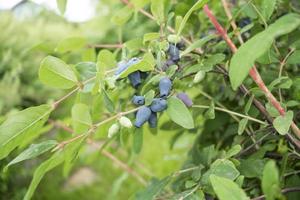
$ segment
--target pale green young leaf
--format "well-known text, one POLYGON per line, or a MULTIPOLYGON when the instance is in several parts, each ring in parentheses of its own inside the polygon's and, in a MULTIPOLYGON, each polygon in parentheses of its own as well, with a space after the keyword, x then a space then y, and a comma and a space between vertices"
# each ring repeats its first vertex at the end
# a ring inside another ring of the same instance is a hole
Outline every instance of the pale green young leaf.
POLYGON ((276 38, 280 36, 288 33, 299 27, 300 23, 300 16, 297 14, 287 14, 276 21, 272 24, 265 30, 259 33, 250 39, 240 47, 231 60, 230 64, 229 73, 231 84, 234 90, 235 90, 241 85, 243 81, 247 76, 250 70, 253 66, 256 60, 264 54, 271 46, 276 38))
POLYGON ((185 25, 188 20, 190 16, 195 10, 199 9, 205 5, 208 1, 209 0, 198 0, 190 9, 186 14, 182 20, 177 32, 177 35, 180 35, 182 31, 185 26, 185 25))
POLYGON ((31 107, 26 109, 22 111, 16 113, 10 116, 1 124, 0 129, 0 159, 2 159, 8 155, 14 149, 22 144, 25 139, 30 138, 35 138, 32 136, 38 136, 39 132, 38 130, 42 127, 45 122, 47 121, 48 117, 52 110, 51 106, 46 104, 41 106, 31 107))
POLYGON ((136 51, 142 48, 143 48, 143 42, 141 38, 137 38, 130 40, 125 43, 124 46, 130 51, 136 51))
POLYGON ((190 129, 194 128, 194 121, 190 112, 182 101, 177 98, 173 97, 170 97, 168 100, 168 104, 167 113, 171 120, 178 124, 179 125, 185 128, 190 129))
POLYGON ((56 0, 57 6, 61 14, 64 14, 67 6, 67 0, 56 0))
POLYGON ((264 195, 265 193, 266 199, 267 200, 273 200, 280 195, 280 189, 279 174, 278 170, 274 161, 271 160, 266 163, 266 164, 263 171, 262 183, 261 185, 264 195))
POLYGON ((58 141, 52 140, 47 140, 49 141, 45 141, 38 144, 33 144, 26 149, 10 162, 9 163, 6 167, 6 168, 12 165, 23 161, 26 160, 34 158, 46 152, 52 148, 59 143, 56 142, 58 141))
POLYGON ((71 51, 77 50, 83 48, 86 44, 86 39, 82 37, 68 37, 70 38, 66 38, 61 41, 60 41, 55 50, 60 53, 65 53, 71 51))
POLYGON ((72 126, 76 134, 77 133, 83 133, 85 132, 91 127, 92 123, 91 114, 90 116, 89 108, 86 104, 80 103, 76 103, 78 104, 73 105, 71 113, 72 113, 72 126))
POLYGON ((101 50, 98 54, 97 60, 98 62, 100 61, 103 65, 104 66, 100 65, 99 67, 110 68, 112 68, 116 66, 117 64, 115 56, 111 51, 104 49, 105 50, 101 50))
POLYGON ((94 48, 89 48, 84 50, 83 49, 82 56, 82 61, 91 62, 95 62, 96 60, 96 53, 94 48))
POLYGON ((77 81, 78 81, 74 71, 73 71, 71 67, 61 60, 55 57, 51 56, 48 56, 42 60, 39 71, 39 79, 45 84, 49 86, 63 89, 67 89, 71 88, 76 85, 77 81))
POLYGON ((214 190, 220 200, 249 200, 249 198, 246 194, 236 183, 229 179, 221 177, 215 175, 211 175, 210 178, 211 183, 214 190))
POLYGON ((293 120, 293 113, 292 111, 288 111, 284 116, 279 116, 274 119, 273 124, 274 127, 279 134, 284 135, 288 133, 290 126, 293 120))
POLYGON ((151 0, 151 12, 154 17, 156 20, 158 24, 162 24, 165 20, 165 9, 164 11, 165 7, 164 8, 165 4, 165 0, 151 0))

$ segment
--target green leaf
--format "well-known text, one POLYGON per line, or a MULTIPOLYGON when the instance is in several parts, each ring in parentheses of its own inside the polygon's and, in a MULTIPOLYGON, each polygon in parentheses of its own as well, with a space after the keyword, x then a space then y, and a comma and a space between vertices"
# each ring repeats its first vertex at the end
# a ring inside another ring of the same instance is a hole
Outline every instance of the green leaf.
POLYGON ((272 15, 273 11, 274 12, 276 5, 277 0, 263 0, 262 2, 261 9, 262 9, 261 13, 263 17, 266 20, 264 21, 268 21, 272 15))
POLYGON ((57 152, 47 160, 45 161, 35 170, 33 178, 29 187, 23 200, 30 200, 32 197, 38 185, 43 177, 46 173, 60 164, 64 161, 64 154, 60 152, 57 152))
POLYGON ((198 40, 194 42, 190 45, 180 54, 181 56, 181 57, 193 51, 194 49, 199 48, 200 48, 208 42, 213 39, 219 37, 216 35, 209 35, 205 37, 198 40))
POLYGON ((26 160, 36 157, 46 152, 52 148, 59 143, 56 142, 58 141, 53 140, 49 140, 38 144, 33 144, 28 148, 21 153, 6 166, 6 168, 12 165, 20 162, 26 160))
POLYGON ((189 10, 186 14, 182 20, 180 25, 178 29, 177 35, 180 35, 182 31, 185 26, 185 25, 188 20, 190 16, 195 10, 199 9, 205 5, 208 1, 209 0, 198 0, 189 10))
POLYGON ((154 32, 150 32, 152 33, 148 33, 144 34, 143 39, 143 44, 144 44, 149 41, 155 40, 160 38, 160 33, 154 32))
POLYGON ((91 127, 92 123, 91 114, 90 116, 89 108, 86 104, 80 103, 76 103, 72 108, 72 112, 71 110, 72 116, 72 126, 76 134, 77 133, 83 133, 85 132, 91 127))
POLYGON ((87 61, 91 62, 95 62, 96 60, 96 53, 94 48, 90 48, 83 50, 82 55, 82 61, 86 61, 87 63, 87 61))
POLYGON ((151 200, 155 199, 155 198, 166 186, 171 180, 171 177, 169 176, 166 177, 160 180, 155 179, 151 181, 150 185, 144 190, 136 194, 136 199, 139 200, 151 200))
POLYGON ((233 88, 235 90, 241 85, 243 81, 247 76, 250 69, 254 66, 254 62, 266 52, 271 46, 273 42, 276 38, 280 36, 288 33, 292 31, 297 28, 300 24, 300 19, 299 15, 295 14, 287 14, 279 19, 268 27, 267 29, 256 35, 250 39, 240 47, 231 60, 229 71, 230 80, 233 88))
POLYGON ((167 1, 163 0, 151 0, 151 12, 156 20, 158 24, 162 24, 165 20, 165 2, 167 1))
POLYGON ((63 89, 67 89, 71 88, 76 85, 77 81, 78 81, 74 71, 73 71, 71 67, 61 60, 55 57, 51 56, 48 56, 42 60, 39 71, 39 79, 45 84, 49 86, 63 89))
POLYGON ((135 130, 133 134, 133 151, 137 154, 139 154, 142 148, 143 144, 143 132, 141 128, 135 128, 135 130))
POLYGON ((168 100, 168 104, 167 113, 171 120, 173 121, 179 125, 185 128, 190 129, 194 128, 194 121, 190 112, 182 101, 175 97, 170 97, 168 100))
POLYGON ((52 110, 51 106, 46 104, 41 106, 31 107, 26 109, 9 116, 3 123, 0 127, 0 160, 7 156, 10 152, 20 145, 21 145, 23 141, 37 137, 39 133, 38 129, 39 130, 47 120, 49 115, 52 110))
POLYGON ((248 119, 244 118, 239 122, 238 131, 238 135, 242 135, 242 134, 244 131, 247 125, 248 121, 248 119))
POLYGON ((262 186, 263 193, 265 194, 266 198, 266 200, 273 200, 280 195, 280 190, 279 173, 275 163, 273 160, 271 160, 266 163, 266 164, 263 171, 262 183, 261 187, 262 186))
POLYGON ((229 179, 220 177, 215 175, 211 175, 210 178, 211 183, 215 192, 220 200, 248 200, 249 198, 246 194, 236 183, 229 179))
POLYGON ((274 127, 279 134, 284 135, 288 133, 290 126, 293 120, 293 113, 292 111, 288 111, 284 116, 279 116, 274 119, 273 124, 274 127))
POLYGON ((75 68, 79 75, 81 81, 83 81, 91 78, 96 76, 96 72, 97 72, 96 68, 96 64, 93 62, 81 62, 77 64, 76 63, 75 68))
POLYGON ((105 108, 111 113, 113 113, 115 111, 115 107, 112 100, 110 98, 106 91, 103 89, 100 91, 102 92, 105 108))
POLYGON ((143 49, 143 42, 141 38, 136 38, 131 40, 130 40, 125 43, 124 46, 130 51, 136 51, 141 49, 142 47, 143 49))
POLYGON ((248 178, 254 178, 261 177, 265 161, 261 159, 245 159, 247 160, 241 159, 240 162, 241 163, 238 167, 238 168, 242 175, 243 175, 248 178))
POLYGON ((287 63, 290 64, 299 64, 300 62, 300 50, 297 50, 293 52, 292 55, 291 54, 287 60, 287 63))
POLYGON ((213 174, 222 177, 227 178, 231 180, 235 180, 240 174, 233 163, 229 160, 225 159, 218 159, 212 163, 209 170, 205 172, 201 179, 201 182, 204 184, 208 184, 209 182, 209 177, 213 174))
POLYGON ((205 112, 205 117, 207 117, 209 119, 214 119, 215 117, 215 105, 213 101, 211 101, 209 109, 205 112))
MULTIPOLYGON (((111 51, 104 49, 105 50, 101 50, 98 55, 97 60, 97 61, 102 63, 104 68, 112 68, 116 66, 117 64, 115 57, 115 56, 111 51)), ((100 67, 102 67, 101 64, 100 67)))
POLYGON ((148 91, 145 95, 145 105, 147 106, 151 104, 153 100, 153 99, 155 96, 155 91, 153 90, 148 91))
POLYGON ((138 71, 138 70, 144 72, 148 71, 152 71, 154 68, 154 59, 152 54, 148 53, 146 53, 141 61, 136 64, 132 65, 125 70, 120 74, 119 75, 120 78, 124 78, 126 77, 133 72, 138 71))
POLYGON ((240 145, 236 145, 234 146, 226 152, 225 158, 230 158, 236 155, 241 151, 242 147, 240 145))
POLYGON ((121 9, 115 12, 114 16, 112 17, 112 21, 115 25, 119 26, 123 26, 131 17, 133 13, 134 10, 128 6, 126 6, 121 9))
POLYGON ((82 37, 70 37, 65 39, 64 39, 61 41, 60 41, 55 50, 60 53, 65 53, 71 51, 77 50, 83 48, 86 44, 86 39, 82 37))
POLYGON ((67 0, 56 0, 57 6, 61 14, 64 14, 66 9, 67 4, 67 0))

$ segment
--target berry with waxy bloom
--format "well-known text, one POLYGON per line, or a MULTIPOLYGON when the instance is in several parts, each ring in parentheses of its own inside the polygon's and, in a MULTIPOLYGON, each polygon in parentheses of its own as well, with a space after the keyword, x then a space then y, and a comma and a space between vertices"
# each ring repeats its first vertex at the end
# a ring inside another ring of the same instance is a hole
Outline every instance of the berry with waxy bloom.
POLYGON ((136 121, 135 121, 134 125, 139 128, 150 118, 151 112, 150 108, 145 106, 144 106, 140 108, 139 109, 136 114, 136 121))

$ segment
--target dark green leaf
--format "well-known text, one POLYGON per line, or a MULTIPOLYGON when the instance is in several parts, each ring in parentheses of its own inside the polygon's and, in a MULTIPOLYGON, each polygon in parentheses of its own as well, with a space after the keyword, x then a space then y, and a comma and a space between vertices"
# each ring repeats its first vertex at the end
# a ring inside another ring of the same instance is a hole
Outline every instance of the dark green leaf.
POLYGON ((133 151, 137 154, 139 154, 142 148, 143 144, 143 132, 141 128, 136 128, 133 134, 133 151))

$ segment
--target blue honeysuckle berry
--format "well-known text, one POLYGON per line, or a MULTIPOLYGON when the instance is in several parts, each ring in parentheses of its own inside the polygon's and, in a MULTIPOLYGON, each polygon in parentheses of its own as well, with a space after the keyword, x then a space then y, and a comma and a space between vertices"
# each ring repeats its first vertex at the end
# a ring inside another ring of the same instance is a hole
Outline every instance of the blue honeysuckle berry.
POLYGON ((150 108, 146 106, 142 106, 141 109, 140 107, 136 114, 136 120, 134 124, 136 127, 140 128, 145 122, 149 120, 150 117, 152 112, 151 112, 150 108))
POLYGON ((182 101, 187 107, 191 107, 193 104, 193 102, 192 101, 186 93, 180 92, 182 93, 179 93, 175 96, 182 101))
POLYGON ((138 87, 141 83, 141 76, 139 71, 136 71, 128 75, 129 81, 130 79, 131 84, 134 88, 138 88, 138 87))
POLYGON ((178 48, 174 45, 173 44, 169 44, 169 47, 168 52, 171 60, 175 62, 178 62, 180 59, 180 52, 178 48))
POLYGON ((167 101, 165 99, 161 98, 154 98, 150 106, 150 109, 154 112, 160 112, 166 109, 167 107, 167 101))
POLYGON ((157 126, 158 121, 157 118, 157 113, 156 112, 152 112, 149 119, 148 120, 148 121, 150 128, 156 128, 157 126))
POLYGON ((134 95, 132 99, 133 104, 138 105, 144 105, 145 103, 145 97, 144 96, 140 96, 134 95))
POLYGON ((138 63, 139 61, 140 63, 140 58, 135 57, 131 58, 127 63, 129 67, 130 66, 138 63))
POLYGON ((164 77, 162 78, 161 78, 159 83, 160 97, 164 98, 168 96, 170 92, 172 87, 172 83, 170 79, 168 77, 164 77))

